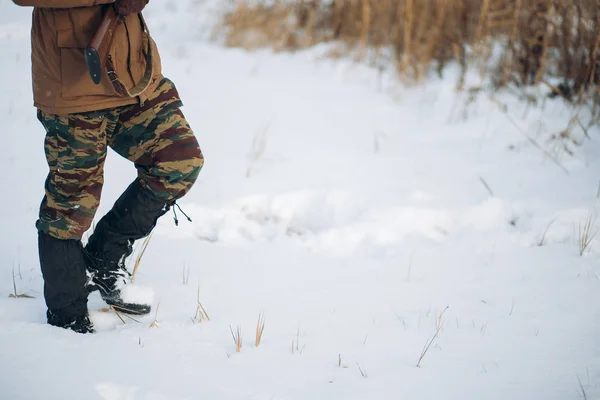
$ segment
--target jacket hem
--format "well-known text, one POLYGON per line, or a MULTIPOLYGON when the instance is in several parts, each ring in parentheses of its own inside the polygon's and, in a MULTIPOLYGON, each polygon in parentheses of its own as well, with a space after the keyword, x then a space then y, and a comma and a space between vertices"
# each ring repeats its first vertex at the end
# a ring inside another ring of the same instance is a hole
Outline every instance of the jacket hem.
POLYGON ((42 104, 34 100, 34 106, 46 114, 61 115, 98 111, 135 104, 148 99, 149 95, 156 90, 163 78, 161 73, 153 78, 151 85, 138 97, 133 98, 113 97, 104 97, 95 101, 94 101, 93 95, 84 99, 91 102, 84 104, 69 104, 62 106, 50 106, 42 104))
POLYGON ((59 115, 64 115, 97 111, 119 107, 134 104, 138 102, 138 98, 126 98, 119 101, 112 99, 108 101, 99 101, 88 104, 78 105, 56 106, 47 106, 34 101, 34 106, 46 114, 59 115))

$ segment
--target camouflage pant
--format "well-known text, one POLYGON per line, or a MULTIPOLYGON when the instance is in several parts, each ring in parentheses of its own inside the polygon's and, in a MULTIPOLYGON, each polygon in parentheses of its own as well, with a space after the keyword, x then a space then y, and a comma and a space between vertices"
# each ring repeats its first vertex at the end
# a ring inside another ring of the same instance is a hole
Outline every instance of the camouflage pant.
POLYGON ((103 169, 108 146, 135 164, 141 184, 167 202, 173 201, 185 195, 193 185, 203 165, 203 156, 193 133, 180 109, 182 105, 176 89, 171 81, 166 78, 143 106, 138 104, 93 112, 64 115, 47 115, 40 111, 37 116, 46 129, 45 152, 50 171, 45 184, 45 192, 36 226, 39 230, 59 239, 80 239, 89 228, 99 205, 103 183, 103 169))

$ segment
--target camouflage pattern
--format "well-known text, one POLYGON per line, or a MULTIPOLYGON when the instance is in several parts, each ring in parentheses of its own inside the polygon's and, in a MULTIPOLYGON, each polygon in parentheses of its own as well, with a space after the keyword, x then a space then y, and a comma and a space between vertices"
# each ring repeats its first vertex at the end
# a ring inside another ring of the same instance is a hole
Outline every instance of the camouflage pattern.
POLYGON ((203 165, 203 156, 197 141, 180 108, 182 104, 174 84, 165 78, 145 103, 86 113, 63 115, 49 115, 38 110, 38 118, 46 129, 45 152, 50 171, 45 184, 45 194, 36 226, 39 230, 59 239, 80 239, 90 227, 99 204, 104 180, 103 171, 108 146, 135 164, 141 184, 167 202, 175 201, 185 195, 193 185, 203 165))

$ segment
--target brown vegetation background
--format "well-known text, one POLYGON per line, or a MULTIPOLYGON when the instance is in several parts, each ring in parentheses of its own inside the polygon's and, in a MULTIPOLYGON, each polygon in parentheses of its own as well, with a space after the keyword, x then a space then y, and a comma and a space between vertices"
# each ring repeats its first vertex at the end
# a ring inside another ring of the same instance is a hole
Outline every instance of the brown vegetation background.
POLYGON ((323 42, 336 42, 344 46, 342 51, 358 55, 375 54, 392 54, 392 61, 402 77, 414 81, 419 81, 435 70, 441 75, 445 66, 452 62, 459 63, 463 72, 458 86, 463 87, 466 71, 472 66, 478 66, 491 80, 496 88, 514 85, 520 87, 543 84, 549 87, 554 95, 559 95, 578 103, 593 101, 596 108, 598 94, 597 85, 599 79, 598 52, 600 41, 600 0, 323 0, 251 1, 239 0, 225 18, 226 45, 246 48, 271 47, 281 51, 303 49, 323 42))

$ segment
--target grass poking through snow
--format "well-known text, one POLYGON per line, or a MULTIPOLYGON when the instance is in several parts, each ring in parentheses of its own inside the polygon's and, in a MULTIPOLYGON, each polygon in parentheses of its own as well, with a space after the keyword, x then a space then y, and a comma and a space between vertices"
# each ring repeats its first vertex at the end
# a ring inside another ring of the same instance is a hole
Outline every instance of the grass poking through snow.
POLYGON ((265 327, 265 317, 264 313, 260 313, 258 319, 256 329, 255 346, 258 347, 260 346, 262 339, 265 327))
POLYGON ((557 220, 555 219, 554 219, 549 222, 549 223, 542 234, 537 243, 537 246, 540 247, 544 246, 546 243, 546 237, 551 227, 554 223, 557 220))
POLYGON ((197 307, 195 315, 192 319, 192 322, 196 324, 196 323, 200 323, 204 321, 205 320, 210 321, 210 318, 200 301, 200 285, 198 285, 197 298, 197 307))
POLYGON ((186 270, 186 268, 185 262, 182 269, 182 281, 183 285, 187 285, 189 283, 190 269, 191 267, 188 266, 186 270))
POLYGON ((159 299, 155 312, 155 317, 153 321, 149 326, 149 328, 158 328, 159 326, 158 318, 157 320, 160 305, 160 301, 159 299))
POLYGON ((126 324, 126 322, 122 317, 121 315, 114 306, 111 305, 110 308, 114 313, 121 321, 124 324, 126 324))
POLYGON ((358 368, 360 372, 362 377, 364 378, 368 378, 368 375, 365 369, 364 370, 358 362, 356 363, 358 368))
POLYGON ((580 378, 579 377, 579 376, 577 377, 579 385, 581 392, 581 397, 585 400, 587 400, 588 399, 587 394, 585 388, 584 388, 580 378))
POLYGON ((131 277, 131 282, 134 282, 136 275, 143 256, 152 237, 152 234, 151 234, 145 238, 142 244, 142 246, 140 250, 137 255, 133 271, 131 277))
POLYGON ((242 334, 240 326, 238 325, 235 332, 234 332, 232 327, 230 325, 230 329, 232 336, 232 337, 236 346, 236 351, 237 353, 241 352, 242 344, 242 334))
POLYGON ((590 210, 584 222, 579 224, 578 238, 579 253, 581 257, 587 250, 597 234, 599 232, 600 228, 597 227, 597 216, 595 210, 590 210))
POLYGON ((444 314, 449 308, 449 306, 447 306, 440 315, 437 321, 437 325, 436 330, 433 336, 426 343, 423 349, 416 365, 416 366, 420 368, 420 365, 422 361, 426 355, 430 347, 438 336, 439 336, 439 332, 440 332, 443 325, 442 319, 444 314))
POLYGON ((13 266, 12 272, 13 288, 13 293, 11 294, 9 294, 9 298, 33 298, 35 297, 25 294, 18 294, 17 289, 15 274, 14 265, 13 266))

